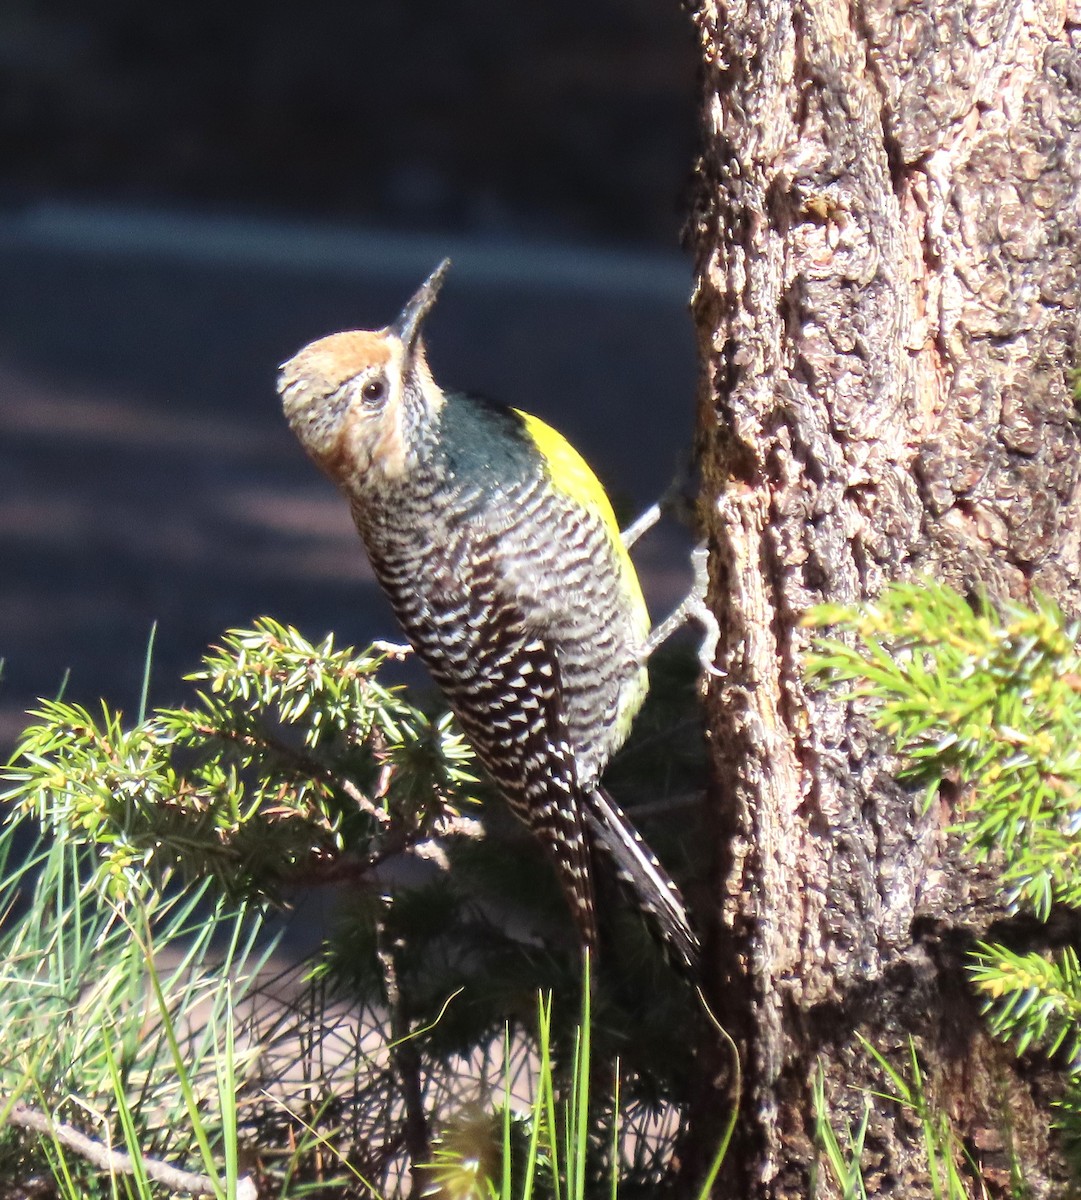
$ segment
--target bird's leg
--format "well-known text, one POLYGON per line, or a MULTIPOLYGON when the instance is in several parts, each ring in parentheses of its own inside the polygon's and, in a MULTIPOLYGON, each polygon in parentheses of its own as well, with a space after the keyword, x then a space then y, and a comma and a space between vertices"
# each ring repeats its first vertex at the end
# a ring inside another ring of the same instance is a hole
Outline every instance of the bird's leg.
MULTIPOLYGON (((695 621, 703 628, 704 635, 699 647, 698 658, 703 673, 716 676, 723 674, 713 663, 720 638, 720 629, 717 619, 706 603, 708 584, 708 548, 703 541, 692 551, 693 583, 691 591, 673 613, 652 630, 643 651, 643 661, 647 660, 656 649, 689 621, 695 621)), ((663 498, 646 509, 621 535, 624 546, 629 549, 658 522, 665 511, 670 511, 686 519, 687 500, 683 479, 677 479, 663 498)))
POLYGON ((621 536, 625 548, 629 550, 634 544, 660 520, 662 513, 662 502, 656 502, 641 514, 626 530, 622 531, 621 536))
POLYGON ((689 621, 694 621, 702 627, 704 635, 698 649, 698 658, 703 673, 716 676, 723 674, 714 661, 720 637, 720 628, 716 617, 706 602, 708 583, 708 548, 703 541, 691 551, 691 558, 694 574, 694 582, 690 593, 668 617, 651 631, 643 652, 643 658, 648 659, 658 647, 689 621))

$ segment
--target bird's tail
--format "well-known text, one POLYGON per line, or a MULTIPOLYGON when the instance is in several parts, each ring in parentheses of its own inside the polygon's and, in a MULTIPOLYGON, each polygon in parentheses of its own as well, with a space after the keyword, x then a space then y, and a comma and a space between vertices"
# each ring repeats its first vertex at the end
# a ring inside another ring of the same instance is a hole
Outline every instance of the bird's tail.
POLYGON ((605 790, 598 786, 589 794, 585 814, 594 845, 604 854, 614 868, 617 878, 626 889, 677 968, 696 981, 700 973, 701 945, 690 923, 686 905, 678 888, 628 818, 605 790))

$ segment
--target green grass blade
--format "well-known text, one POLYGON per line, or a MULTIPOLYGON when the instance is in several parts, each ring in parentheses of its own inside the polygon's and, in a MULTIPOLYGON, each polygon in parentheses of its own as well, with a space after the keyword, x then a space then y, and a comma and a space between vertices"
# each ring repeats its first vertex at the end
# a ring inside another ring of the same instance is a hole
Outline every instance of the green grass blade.
POLYGON ((511 1071, 510 1028, 508 1023, 505 1027, 504 1054, 504 1099, 502 1119, 502 1176, 499 1194, 502 1200, 511 1200, 512 1188, 512 1132, 511 1109, 511 1071))
POLYGON ((568 1149, 568 1166, 573 1158, 574 1167, 573 1190, 568 1179, 568 1191, 573 1200, 585 1200, 586 1174, 589 1125, 589 1085, 591 1049, 590 959, 587 951, 583 957, 583 993, 581 1022, 576 1040, 575 1067, 575 1077, 573 1093, 574 1113, 572 1125, 573 1133, 573 1144, 568 1149))
POLYGON ((137 714, 137 723, 142 724, 146 719, 152 664, 158 624, 155 619, 150 628, 144 660, 139 704, 137 714))
MULTIPOLYGON (((120 1121, 127 1153, 131 1166, 131 1175, 138 1197, 150 1197, 150 1185, 145 1169, 140 1141, 134 1117, 127 1098, 124 1084, 112 1045, 112 1031, 104 1022, 100 1027, 105 1055, 117 1113, 120 1121)), ((115 1170, 112 1174, 114 1189, 117 1183, 115 1170)), ((130 1189, 125 1180, 125 1191, 130 1189)))

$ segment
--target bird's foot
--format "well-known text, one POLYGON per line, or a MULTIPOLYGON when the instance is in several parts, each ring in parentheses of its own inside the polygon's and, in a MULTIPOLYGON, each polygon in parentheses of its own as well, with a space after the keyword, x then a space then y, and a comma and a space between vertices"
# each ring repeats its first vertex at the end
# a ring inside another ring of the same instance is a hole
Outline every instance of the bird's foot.
POLYGON ((692 590, 675 611, 651 632, 644 650, 644 658, 648 659, 656 649, 689 621, 694 621, 702 627, 704 634, 698 650, 698 658, 703 673, 716 677, 723 677, 724 672, 714 664, 721 631, 716 617, 707 604, 708 574, 708 547, 702 542, 691 552, 694 580, 692 590))

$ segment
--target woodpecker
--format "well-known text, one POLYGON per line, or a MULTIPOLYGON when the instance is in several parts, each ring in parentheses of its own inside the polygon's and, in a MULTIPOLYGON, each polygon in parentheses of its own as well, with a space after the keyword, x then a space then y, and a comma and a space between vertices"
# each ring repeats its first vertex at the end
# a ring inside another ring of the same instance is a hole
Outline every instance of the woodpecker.
POLYGON ((420 332, 451 264, 444 259, 391 325, 377 331, 345 331, 311 342, 281 366, 278 387, 287 421, 308 455, 345 495, 374 570, 410 642, 443 692, 480 761, 514 811, 543 843, 554 863, 584 946, 595 949, 597 938, 593 877, 595 855, 606 857, 679 968, 696 975, 700 948, 678 889, 599 781, 608 760, 623 743, 647 692, 646 650, 651 626, 641 588, 604 488, 580 455, 562 436, 536 417, 466 393, 444 390, 433 378, 420 332))

